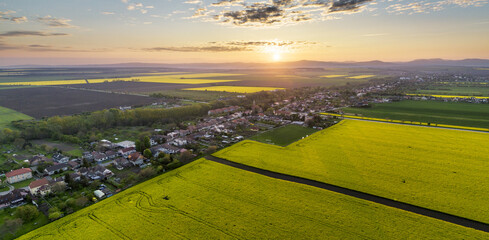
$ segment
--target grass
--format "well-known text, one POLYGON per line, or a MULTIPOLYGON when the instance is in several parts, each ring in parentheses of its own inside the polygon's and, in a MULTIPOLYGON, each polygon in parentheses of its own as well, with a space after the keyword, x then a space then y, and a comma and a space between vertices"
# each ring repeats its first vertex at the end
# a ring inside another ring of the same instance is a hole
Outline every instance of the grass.
POLYGON ((463 126, 472 127, 489 128, 489 105, 485 104, 478 104, 435 101, 402 101, 389 103, 375 104, 370 108, 346 108, 342 110, 346 113, 355 114, 366 117, 390 119, 421 122, 443 124, 463 126))
POLYGON ((82 157, 83 154, 83 150, 81 149, 75 149, 73 150, 67 151, 67 153, 73 156, 78 157, 82 157))
MULTIPOLYGON (((44 214, 40 213, 38 217, 30 222, 26 223, 23 223, 21 227, 14 233, 16 234, 8 234, 4 235, 2 239, 5 240, 9 240, 14 239, 35 229, 47 224, 49 222, 48 218, 44 214)), ((0 225, 2 225, 6 219, 12 219, 16 218, 14 216, 10 216, 5 210, 0 210, 0 225)))
POLYGON ((419 94, 432 95, 448 95, 469 96, 489 96, 489 87, 474 87, 470 86, 466 87, 460 86, 434 86, 427 89, 420 89, 415 92, 415 93, 419 94))
POLYGON ((30 183, 36 179, 32 178, 30 179, 29 179, 19 182, 11 184, 13 186, 17 189, 29 186, 30 183))
POLYGON ((463 131, 351 120, 344 120, 336 125, 290 145, 285 148, 246 140, 218 152, 214 156, 256 167, 311 179, 336 185, 460 216, 489 223, 489 201, 483 193, 489 191, 489 182, 485 181, 489 166, 489 134, 463 131))
POLYGON ((90 83, 99 83, 117 81, 137 81, 141 82, 162 83, 189 84, 202 84, 213 83, 232 82, 238 80, 223 80, 203 79, 205 78, 228 77, 239 76, 243 74, 209 73, 200 73, 196 74, 170 74, 155 76, 140 76, 117 78, 88 79, 68 80, 39 81, 26 81, 4 82, 0 83, 0 85, 23 85, 40 86, 59 85, 82 84, 87 84, 87 80, 90 83))
POLYGON ((164 239, 304 239, 392 239, 405 238, 422 239, 445 238, 456 239, 489 237, 487 233, 466 228, 351 197, 304 185, 274 179, 205 160, 198 160, 183 167, 145 182, 107 199, 24 235, 19 239, 112 239, 116 238, 135 239, 159 238, 164 239))
POLYGON ((190 88, 185 88, 181 90, 202 91, 206 91, 223 92, 244 93, 253 93, 257 92, 266 91, 283 90, 285 88, 267 87, 255 87, 235 86, 209 86, 211 87, 190 88))
POLYGON ((9 126, 12 121, 23 120, 29 120, 33 118, 29 116, 11 109, 3 107, 0 107, 0 131, 9 126))
POLYGON ((254 136, 249 139, 261 142, 273 144, 281 146, 286 146, 300 139, 317 131, 316 129, 308 128, 296 125, 288 125, 286 126, 270 130, 254 136))

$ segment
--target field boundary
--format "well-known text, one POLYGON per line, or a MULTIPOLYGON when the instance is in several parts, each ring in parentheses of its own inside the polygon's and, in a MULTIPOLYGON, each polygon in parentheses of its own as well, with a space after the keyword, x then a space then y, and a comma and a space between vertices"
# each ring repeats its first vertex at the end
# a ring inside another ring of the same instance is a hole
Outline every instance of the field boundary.
POLYGON ((489 129, 487 128, 468 127, 462 126, 444 124, 430 123, 420 122, 416 121, 402 120, 396 120, 377 118, 373 118, 360 116, 348 115, 344 114, 326 113, 320 113, 321 115, 339 117, 345 119, 347 119, 369 121, 397 124, 416 126, 428 127, 444 129, 450 129, 466 131, 477 132, 488 133, 489 129))
POLYGON ((207 155, 204 159, 211 161, 258 174, 273 178, 296 183, 308 185, 314 187, 320 188, 349 196, 395 208, 417 214, 443 221, 466 227, 471 228, 489 233, 489 224, 450 214, 410 204, 371 194, 350 189, 331 184, 286 174, 276 172, 250 166, 210 155, 207 155))

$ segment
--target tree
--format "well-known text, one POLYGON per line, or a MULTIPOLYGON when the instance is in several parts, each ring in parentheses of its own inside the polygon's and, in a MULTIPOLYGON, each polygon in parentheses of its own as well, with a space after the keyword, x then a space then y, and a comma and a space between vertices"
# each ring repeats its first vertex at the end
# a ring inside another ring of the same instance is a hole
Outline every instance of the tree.
POLYGON ((60 193, 66 190, 66 183, 64 182, 58 182, 54 184, 53 184, 51 188, 52 192, 56 193, 60 193))
POLYGON ((73 188, 75 187, 74 184, 75 183, 72 179, 70 173, 65 173, 64 178, 64 180, 69 187, 73 188))
POLYGON ((139 172, 139 176, 140 180, 146 179, 151 177, 155 175, 156 175, 156 171, 151 167, 148 167, 144 169, 139 172))
POLYGON ((48 210, 49 215, 48 213, 48 218, 52 221, 53 221, 63 216, 62 215, 62 214, 58 207, 53 207, 48 210))
POLYGON ((144 149, 144 145, 140 140, 136 140, 135 144, 136 148, 135 146, 137 152, 143 152, 145 148, 144 149))
POLYGON ((7 234, 15 234, 20 227, 21 227, 23 223, 21 219, 19 218, 15 218, 17 219, 6 219, 4 222, 0 227, 0 237, 2 238, 7 234))
POLYGON ((50 213, 49 212, 48 218, 52 221, 53 221, 61 217, 62 215, 63 214, 59 211, 55 211, 50 213))
POLYGON ((185 162, 190 160, 194 157, 193 156, 190 152, 191 151, 185 151, 181 153, 179 157, 180 161, 185 162))
POLYGON ((151 147, 150 138, 147 136, 145 136, 143 140, 144 148, 146 149, 151 147))
POLYGON ((31 205, 25 205, 17 208, 15 212, 15 216, 21 219, 22 219, 23 222, 29 222, 33 220, 39 216, 39 212, 35 206, 31 205))
POLYGON ((217 146, 210 146, 210 147, 206 149, 205 154, 211 154, 217 151, 217 146))
POLYGON ((84 207, 88 202, 89 201, 87 197, 83 196, 80 197, 75 200, 75 205, 78 207, 84 207))
POLYGON ((143 153, 143 156, 149 159, 150 158, 152 157, 152 153, 150 149, 145 149, 143 153))

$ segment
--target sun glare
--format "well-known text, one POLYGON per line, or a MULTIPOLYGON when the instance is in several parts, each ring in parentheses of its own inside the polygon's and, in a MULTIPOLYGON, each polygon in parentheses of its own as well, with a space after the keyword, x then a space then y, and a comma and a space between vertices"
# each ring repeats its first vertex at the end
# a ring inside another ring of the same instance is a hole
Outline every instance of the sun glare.
POLYGON ((273 56, 273 61, 280 61, 281 57, 280 53, 276 52, 278 53, 274 53, 273 56))

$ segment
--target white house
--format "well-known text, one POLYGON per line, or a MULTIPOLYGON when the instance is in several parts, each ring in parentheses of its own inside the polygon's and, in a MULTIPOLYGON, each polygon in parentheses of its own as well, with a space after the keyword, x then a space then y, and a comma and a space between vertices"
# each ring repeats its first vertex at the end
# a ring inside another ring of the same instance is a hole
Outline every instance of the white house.
POLYGON ((32 170, 29 168, 23 168, 15 170, 14 170, 7 173, 5 175, 7 179, 7 182, 10 184, 23 181, 28 179, 32 178, 32 170))

